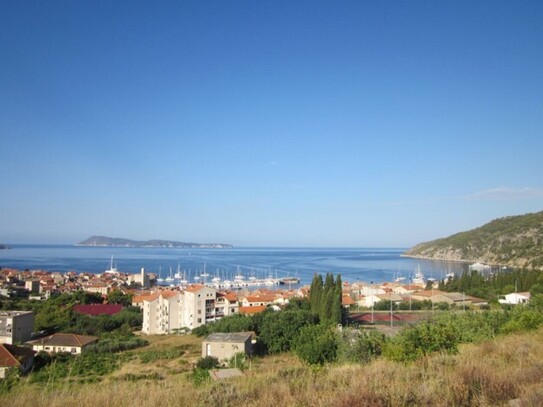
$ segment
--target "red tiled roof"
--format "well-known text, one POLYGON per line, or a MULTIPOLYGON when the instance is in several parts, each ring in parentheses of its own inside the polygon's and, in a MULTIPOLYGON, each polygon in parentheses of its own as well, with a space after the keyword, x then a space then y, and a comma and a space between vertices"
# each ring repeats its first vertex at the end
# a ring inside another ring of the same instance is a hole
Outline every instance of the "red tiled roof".
POLYGON ((56 333, 47 337, 27 342, 29 343, 27 344, 36 345, 63 346, 68 347, 81 347, 92 343, 97 341, 98 337, 82 335, 63 333, 56 333))
POLYGON ((88 305, 75 305, 73 308, 75 312, 82 314, 94 316, 99 315, 114 315, 122 311, 124 305, 118 304, 90 304, 88 305))
POLYGON ((268 308, 265 306, 249 306, 245 307, 240 307, 239 309, 239 313, 242 314, 254 314, 262 312, 266 310, 268 308))
POLYGON ((19 347, 14 345, 6 344, 0 344, 0 367, 17 367, 21 365, 21 361, 32 356, 36 353, 30 349, 19 347))
POLYGON ((185 291, 192 292, 190 293, 195 293, 199 291, 204 288, 204 285, 200 284, 194 284, 185 288, 185 291))
POLYGON ((345 305, 352 305, 356 304, 356 300, 355 302, 351 297, 347 296, 343 296, 342 299, 342 304, 345 305))
POLYGON ((266 295, 259 295, 247 296, 246 299, 249 302, 272 302, 276 300, 276 295, 268 294, 266 295))

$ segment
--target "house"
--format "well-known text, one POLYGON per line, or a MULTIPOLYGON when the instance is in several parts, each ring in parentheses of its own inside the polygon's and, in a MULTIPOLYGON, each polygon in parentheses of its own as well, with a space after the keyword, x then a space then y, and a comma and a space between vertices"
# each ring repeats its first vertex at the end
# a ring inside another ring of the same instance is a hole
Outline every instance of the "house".
POLYGON ((514 293, 508 294, 504 296, 498 300, 500 304, 524 304, 529 302, 530 298, 530 293, 528 292, 522 292, 520 293, 514 293))
POLYGON ((275 294, 258 294, 254 295, 249 295, 242 299, 242 307, 261 306, 265 306, 273 304, 277 298, 275 294))
POLYGON ((356 301, 349 296, 347 295, 343 295, 342 298, 342 305, 346 308, 348 309, 350 306, 355 305, 356 305, 356 301))
POLYGON ((73 307, 74 312, 81 314, 92 316, 103 315, 113 315, 117 314, 123 310, 123 305, 119 304, 78 304, 73 307))
POLYGON ((27 373, 33 366, 35 352, 33 350, 26 348, 8 344, 0 344, 0 380, 6 377, 10 369, 18 369, 23 374, 27 373))
POLYGON ((239 314, 244 315, 251 315, 263 312, 267 310, 267 306, 250 306, 246 307, 243 306, 239 307, 239 314))
POLYGON ((82 354, 86 348, 98 341, 98 337, 65 333, 56 333, 49 336, 35 340, 29 341, 27 343, 32 346, 33 350, 38 351, 44 351, 50 353, 58 353, 65 352, 73 354, 82 354))
POLYGON ((202 345, 202 357, 210 356, 215 357, 220 361, 228 360, 238 353, 243 352, 245 355, 250 356, 252 352, 252 339, 255 333, 251 332, 239 332, 237 333, 212 333, 203 340, 202 345))
POLYGON ((13 344, 19 342, 25 342, 31 338, 34 327, 34 315, 32 311, 0 311, 0 343, 13 344))

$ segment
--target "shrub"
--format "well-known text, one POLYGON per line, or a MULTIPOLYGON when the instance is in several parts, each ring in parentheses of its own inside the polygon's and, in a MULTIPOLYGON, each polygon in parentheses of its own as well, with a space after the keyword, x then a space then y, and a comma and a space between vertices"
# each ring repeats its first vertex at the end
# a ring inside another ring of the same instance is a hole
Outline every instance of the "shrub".
POLYGON ((307 325, 301 329, 294 342, 294 350, 298 357, 307 363, 313 365, 321 365, 335 361, 337 356, 337 350, 338 346, 335 333, 325 325, 307 325))
POLYGON ((238 352, 227 361, 227 363, 228 367, 233 368, 238 368, 244 371, 247 367, 246 360, 246 356, 244 352, 238 352))
POLYGON ((199 359, 196 365, 197 369, 211 369, 215 368, 219 366, 219 363, 217 358, 212 356, 207 356, 199 359))
POLYGON ((206 383, 210 380, 210 376, 208 370, 199 368, 193 369, 192 376, 193 385, 198 386, 202 385, 206 383))

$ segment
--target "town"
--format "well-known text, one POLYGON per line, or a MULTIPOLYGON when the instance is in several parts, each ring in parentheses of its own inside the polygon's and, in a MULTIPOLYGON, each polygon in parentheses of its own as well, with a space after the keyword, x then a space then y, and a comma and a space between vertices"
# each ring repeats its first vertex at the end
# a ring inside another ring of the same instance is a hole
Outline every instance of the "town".
MULTIPOLYGON (((123 273, 113 269, 100 274, 68 272, 64 273, 39 270, 18 270, 6 268, 0 270, 0 299, 4 298, 6 304, 22 299, 32 302, 45 302, 63 294, 86 293, 94 298, 91 303, 73 303, 73 312, 91 318, 99 316, 106 318, 120 314, 126 306, 139 314, 142 324, 130 327, 136 333, 145 336, 187 333, 232 315, 250 316, 270 310, 280 312, 292 301, 308 300, 311 287, 305 286, 293 289, 278 289, 260 288, 253 290, 224 291, 209 285, 195 284, 173 287, 156 285, 156 275, 146 273, 144 269, 135 274, 123 273)), ((342 319, 343 324, 372 325, 384 329, 387 325, 400 327, 423 318, 426 314, 416 314, 421 310, 430 311, 452 309, 485 309, 489 304, 487 300, 457 292, 440 291, 440 282, 419 279, 403 285, 401 280, 379 284, 360 282, 341 282, 341 304, 347 317, 342 319)), ((31 372, 35 352, 80 354, 99 341, 99 337, 72 329, 68 332, 57 331, 59 326, 40 327, 36 333, 34 322, 35 314, 31 311, 5 309, 3 305, 0 317, 0 332, 1 354, 0 377, 6 377, 9 369, 16 369, 23 373, 31 372)), ((234 355, 233 351, 224 353, 224 345, 211 347, 211 342, 216 343, 222 337, 217 332, 202 342, 202 356, 214 356, 212 349, 222 349, 219 355, 221 360, 226 360, 234 355)), ((503 304, 527 303, 530 298, 530 292, 515 292, 503 296, 499 302, 503 304)), ((242 345, 248 358, 252 353, 250 346, 242 345)), ((254 343, 256 338, 253 332, 248 343, 254 343)), ((237 343, 232 349, 240 349, 237 343)), ((230 337, 221 340, 229 341, 230 337)))

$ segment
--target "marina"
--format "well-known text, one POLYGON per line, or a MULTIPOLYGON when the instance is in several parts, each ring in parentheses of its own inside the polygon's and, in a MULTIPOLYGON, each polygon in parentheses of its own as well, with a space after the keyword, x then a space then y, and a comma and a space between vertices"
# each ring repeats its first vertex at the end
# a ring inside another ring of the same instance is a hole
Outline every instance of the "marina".
POLYGON ((409 283, 416 278, 417 270, 427 277, 441 279, 467 270, 468 264, 401 257, 405 249, 397 248, 249 248, 215 249, 137 248, 109 247, 82 247, 63 245, 10 245, 11 249, 0 251, 0 267, 21 269, 100 274, 106 270, 110 272, 137 273, 143 266, 147 273, 155 275, 158 284, 167 286, 200 283, 226 289, 304 284, 309 284, 314 274, 341 274, 343 281, 371 281, 376 282, 393 281, 399 278, 404 283, 409 283))

